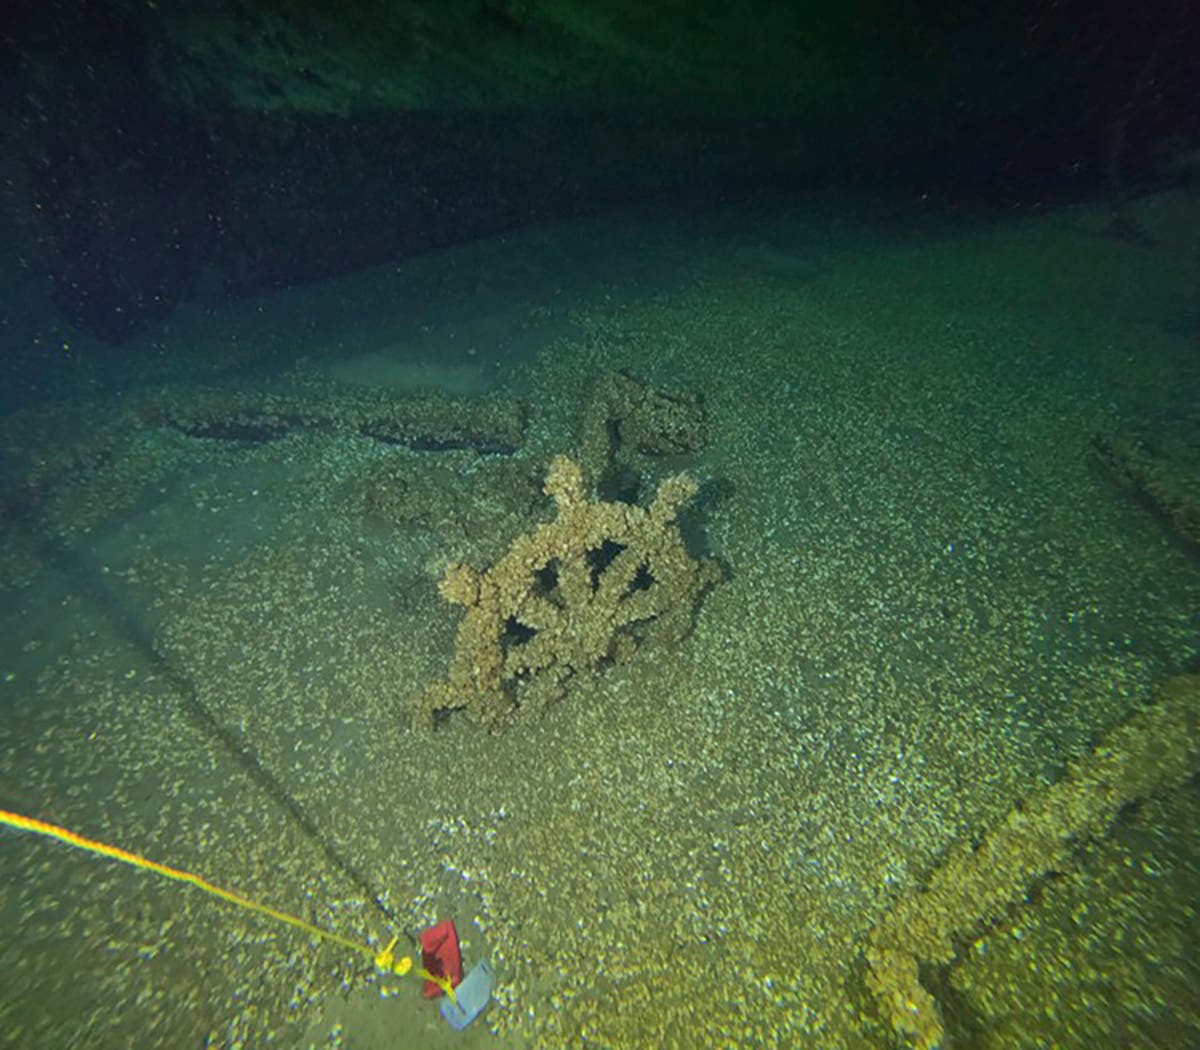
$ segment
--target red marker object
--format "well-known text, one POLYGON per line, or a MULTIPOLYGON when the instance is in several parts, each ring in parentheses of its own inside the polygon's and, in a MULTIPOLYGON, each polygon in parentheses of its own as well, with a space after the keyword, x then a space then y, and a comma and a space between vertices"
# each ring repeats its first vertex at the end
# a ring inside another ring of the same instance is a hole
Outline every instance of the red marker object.
MULTIPOLYGON (((423 968, 431 974, 449 981, 450 985, 455 988, 461 983, 463 974, 460 948, 456 928, 452 920, 446 920, 420 933, 420 940, 423 968)), ((424 986, 425 998, 435 998, 443 994, 443 988, 433 981, 426 980, 424 986)))

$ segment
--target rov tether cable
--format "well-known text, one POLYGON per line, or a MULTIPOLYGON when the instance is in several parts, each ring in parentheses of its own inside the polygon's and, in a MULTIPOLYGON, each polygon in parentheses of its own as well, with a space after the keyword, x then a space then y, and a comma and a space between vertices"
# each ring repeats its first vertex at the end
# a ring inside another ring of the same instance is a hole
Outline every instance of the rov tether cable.
POLYGON ((100 575, 79 552, 60 540, 49 526, 39 527, 36 510, 31 509, 13 519, 39 549, 44 561, 61 572, 70 586, 104 612, 146 662, 151 675, 156 676, 180 704, 197 729, 216 742, 262 791, 274 802, 321 853, 329 864, 351 882, 362 895, 371 901, 392 928, 403 928, 413 942, 417 934, 402 926, 394 910, 384 900, 378 889, 361 869, 337 848, 276 776, 265 766, 252 746, 221 723, 203 701, 190 677, 158 649, 146 628, 133 611, 103 583, 100 575))
MULTIPOLYGON (((79 849, 191 885, 226 902, 287 924, 318 938, 332 942, 367 956, 380 969, 400 977, 413 972, 413 960, 407 956, 397 957, 394 950, 399 938, 395 936, 381 952, 353 939, 323 928, 296 916, 221 887, 193 873, 157 862, 138 854, 78 834, 60 826, 0 808, 0 823, 19 830, 29 831, 79 849)), ((437 985, 455 1002, 455 992, 449 979, 418 966, 416 975, 437 985)))

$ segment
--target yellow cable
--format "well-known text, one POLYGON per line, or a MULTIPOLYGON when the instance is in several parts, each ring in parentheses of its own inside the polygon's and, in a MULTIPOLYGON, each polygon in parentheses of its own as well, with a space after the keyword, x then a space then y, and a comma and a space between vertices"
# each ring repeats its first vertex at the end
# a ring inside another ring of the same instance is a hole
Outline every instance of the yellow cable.
POLYGON ((217 886, 194 874, 158 863, 134 853, 81 836, 59 826, 0 809, 0 823, 58 840, 68 845, 154 872, 170 879, 187 883, 228 902, 270 917, 298 928, 312 935, 331 941, 368 956, 381 968, 400 975, 410 972, 412 961, 409 957, 394 958, 395 938, 383 952, 377 953, 369 946, 316 926, 302 919, 217 886))

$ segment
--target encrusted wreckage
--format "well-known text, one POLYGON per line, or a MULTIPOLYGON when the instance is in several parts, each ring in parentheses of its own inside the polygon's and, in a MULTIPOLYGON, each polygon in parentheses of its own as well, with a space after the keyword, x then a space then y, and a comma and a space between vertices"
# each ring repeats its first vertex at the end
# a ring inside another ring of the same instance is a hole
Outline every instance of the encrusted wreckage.
POLYGON ((449 568, 439 587, 444 598, 465 607, 447 679, 428 687, 416 703, 417 725, 431 727, 440 713, 463 708, 473 720, 491 728, 502 726, 519 711, 538 713, 563 696, 572 679, 610 660, 620 660, 645 640, 677 640, 688 632, 699 597, 718 575, 714 562, 693 558, 686 549, 676 520, 681 507, 697 493, 697 482, 683 474, 663 481, 649 507, 586 498, 580 465, 560 455, 550 463, 543 490, 556 502, 556 518, 517 538, 500 560, 482 573, 460 563, 449 568))
POLYGON ((707 442, 703 400, 695 393, 657 388, 621 372, 605 371, 594 378, 583 414, 580 441, 580 462, 586 478, 599 488, 617 490, 625 488, 624 480, 641 474, 642 457, 677 456, 699 452, 707 442))
POLYGON ((1101 459, 1119 481, 1148 507, 1180 538, 1196 547, 1200 546, 1200 414, 1194 409, 1171 416, 1165 415, 1136 428, 1100 436, 1095 443, 1101 459))
POLYGON ((921 980, 921 968, 953 963, 959 944, 974 932, 994 925, 1025 896, 1028 887, 1045 873, 1066 868, 1078 843, 1104 834, 1127 803, 1177 787, 1195 775, 1200 766, 1200 676, 1178 676, 1160 686, 1156 702, 1132 715, 1089 754, 1072 761, 1060 781, 1026 798, 978 843, 955 845, 921 887, 901 899, 872 929, 867 949, 867 982, 894 1031, 914 1050, 930 1050, 945 1045, 946 1034, 940 1006, 921 980))

